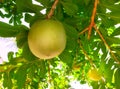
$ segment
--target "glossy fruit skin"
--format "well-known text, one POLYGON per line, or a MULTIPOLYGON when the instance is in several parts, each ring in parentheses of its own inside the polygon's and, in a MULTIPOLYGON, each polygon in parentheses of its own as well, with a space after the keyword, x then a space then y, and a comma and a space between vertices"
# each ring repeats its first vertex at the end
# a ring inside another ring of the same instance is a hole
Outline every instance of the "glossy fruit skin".
POLYGON ((62 53, 65 48, 66 44, 66 37, 65 30, 61 22, 53 20, 43 20, 41 21, 37 21, 32 25, 28 35, 28 44, 31 51, 35 56, 41 59, 49 59, 53 58, 57 56, 61 53, 62 53))
POLYGON ((94 81, 98 81, 101 80, 102 77, 101 76, 97 70, 98 69, 92 68, 94 69, 90 69, 88 72, 88 74, 87 74, 89 79, 94 81))

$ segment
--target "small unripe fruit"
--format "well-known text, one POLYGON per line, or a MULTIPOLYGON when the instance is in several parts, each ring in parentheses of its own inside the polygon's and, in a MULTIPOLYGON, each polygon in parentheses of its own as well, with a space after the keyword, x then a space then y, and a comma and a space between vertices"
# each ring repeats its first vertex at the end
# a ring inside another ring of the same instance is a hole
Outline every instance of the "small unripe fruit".
POLYGON ((97 70, 98 69, 92 68, 94 69, 90 69, 88 72, 88 76, 90 80, 97 81, 101 80, 102 76, 100 74, 97 70))
POLYGON ((35 56, 41 59, 49 59, 53 58, 57 56, 61 53, 62 53, 65 48, 66 44, 66 37, 65 30, 62 24, 63 23, 58 22, 60 21, 50 20, 41 20, 43 21, 38 21, 36 22, 32 25, 28 35, 28 44, 31 51, 35 56))

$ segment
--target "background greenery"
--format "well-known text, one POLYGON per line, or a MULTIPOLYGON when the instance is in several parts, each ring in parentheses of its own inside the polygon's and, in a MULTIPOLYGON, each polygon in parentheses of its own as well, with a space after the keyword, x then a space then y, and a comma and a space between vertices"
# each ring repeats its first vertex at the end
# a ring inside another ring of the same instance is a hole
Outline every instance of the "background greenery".
POLYGON ((16 57, 13 57, 14 52, 9 52, 8 55, 9 62, 6 62, 0 65, 0 78, 4 88, 13 89, 44 89, 51 85, 49 89, 67 89, 70 87, 69 83, 74 80, 78 80, 82 84, 87 83, 91 85, 95 89, 119 89, 120 87, 119 81, 120 81, 120 38, 117 36, 120 35, 120 27, 116 28, 115 25, 120 23, 120 0, 99 0, 99 2, 95 19, 96 24, 103 38, 104 36, 105 42, 101 39, 100 35, 93 27, 91 35, 89 40, 88 37, 88 30, 82 34, 78 34, 82 31, 87 27, 88 27, 90 23, 95 0, 59 0, 59 1, 54 12, 54 14, 51 18, 62 22, 65 28, 67 36, 67 44, 66 48, 63 53, 56 58, 54 58, 48 61, 46 60, 39 60, 30 52, 27 41, 27 35, 29 31, 30 27, 37 19, 41 20, 45 19, 51 8, 55 0, 36 0, 43 5, 36 5, 32 3, 32 0, 0 0, 0 9, 4 9, 5 13, 0 10, 0 17, 9 19, 9 24, 3 23, 5 22, 0 22, 0 37, 16 37, 17 47, 18 45, 19 50, 16 54, 16 57), (88 70, 93 66, 97 68, 100 74, 102 75, 103 79, 98 81, 91 81, 87 75, 88 70), (31 25, 27 27, 21 23, 22 17, 28 23, 31 25), (46 14, 41 13, 39 12, 44 9, 46 9, 46 14), (31 13, 35 13, 32 16, 31 13))

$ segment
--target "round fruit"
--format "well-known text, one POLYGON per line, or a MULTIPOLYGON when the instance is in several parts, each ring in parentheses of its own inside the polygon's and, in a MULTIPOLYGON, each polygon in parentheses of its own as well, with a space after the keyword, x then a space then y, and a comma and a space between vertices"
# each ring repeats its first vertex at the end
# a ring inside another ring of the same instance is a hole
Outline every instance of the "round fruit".
POLYGON ((34 55, 41 59, 50 59, 57 56, 65 49, 66 43, 66 37, 65 30, 62 24, 63 23, 58 22, 60 21, 50 20, 41 20, 43 21, 38 21, 36 22, 32 25, 28 35, 28 44, 31 51, 34 55))
POLYGON ((88 72, 88 75, 89 79, 94 81, 98 81, 102 78, 98 71, 96 70, 98 69, 92 68, 94 69, 90 69, 88 72))

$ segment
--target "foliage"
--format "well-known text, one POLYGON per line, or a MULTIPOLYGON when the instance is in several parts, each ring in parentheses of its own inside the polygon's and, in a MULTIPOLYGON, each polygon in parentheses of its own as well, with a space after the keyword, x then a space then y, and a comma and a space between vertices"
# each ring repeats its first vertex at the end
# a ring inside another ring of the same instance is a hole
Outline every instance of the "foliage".
POLYGON ((63 23, 66 31, 67 37, 67 43, 66 48, 62 54, 57 57, 50 60, 41 60, 36 57, 30 52, 27 41, 27 35, 29 31, 30 27, 37 19, 41 20, 45 19, 49 13, 54 2, 54 0, 35 0, 42 4, 38 5, 32 3, 32 0, 0 0, 0 9, 3 9, 6 13, 4 13, 0 10, 0 18, 9 18, 9 24, 0 22, 0 37, 16 37, 17 46, 19 47, 19 51, 16 53, 16 57, 14 57, 12 52, 8 54, 9 63, 8 61, 0 65, 0 78, 4 87, 10 89, 22 89, 22 88, 26 89, 30 88, 31 89, 44 89, 48 87, 51 89, 67 89, 71 86, 69 85, 72 80, 77 80, 81 83, 87 83, 93 87, 93 89, 119 89, 120 87, 119 83, 120 77, 120 38, 117 36, 120 35, 120 27, 116 28, 115 25, 120 23, 120 0, 99 0, 96 14, 94 19, 96 26, 93 26, 91 32, 91 36, 88 31, 83 30, 88 27, 91 22, 92 12, 94 8, 95 11, 94 2, 98 0, 59 0, 58 4, 57 4, 52 16, 51 15, 51 19, 58 20, 63 23), (102 76, 102 80, 98 81, 92 81, 87 77, 87 73, 92 66, 98 69, 99 72, 102 76), (22 17, 30 26, 26 27, 21 21, 22 17), (47 10, 45 14, 41 13, 43 9, 47 10), (88 35, 91 37, 88 39, 88 35))

